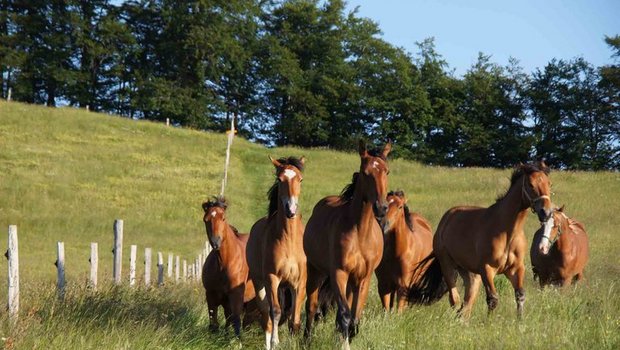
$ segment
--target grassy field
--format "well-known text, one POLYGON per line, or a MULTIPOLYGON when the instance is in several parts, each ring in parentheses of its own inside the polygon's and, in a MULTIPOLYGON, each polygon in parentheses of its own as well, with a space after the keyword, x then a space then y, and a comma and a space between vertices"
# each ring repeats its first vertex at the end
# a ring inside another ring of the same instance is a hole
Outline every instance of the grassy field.
MULTIPOLYGON (((200 204, 211 195, 220 192, 226 136, 103 115, 67 108, 52 109, 0 101, 0 228, 6 232, 9 224, 18 224, 20 252, 21 314, 17 326, 9 327, 6 312, 0 313, 0 335, 6 348, 38 349, 187 349, 236 347, 240 345, 228 334, 209 334, 207 313, 201 285, 190 284, 151 290, 133 290, 104 286, 96 293, 85 290, 90 242, 99 242, 100 281, 110 281, 114 218, 125 220, 125 261, 128 265, 129 244, 152 247, 154 251, 173 252, 189 259, 197 255, 206 240, 200 204), (54 294, 56 241, 65 241, 68 293, 65 302, 57 301, 54 294)), ((618 231, 620 206, 620 173, 552 172, 554 203, 566 205, 566 212, 586 224, 590 237, 590 259, 584 284, 561 291, 554 289, 539 290, 528 271, 526 284, 527 296, 524 320, 517 322, 512 289, 502 275, 496 279, 501 301, 496 313, 487 318, 484 296, 479 297, 472 319, 465 323, 456 319, 445 298, 431 307, 416 307, 400 315, 383 313, 374 286, 353 349, 457 348, 462 349, 579 348, 620 349, 620 239, 618 231)), ((273 168, 267 156, 306 155, 307 161, 300 205, 306 221, 315 202, 325 195, 339 193, 360 165, 358 155, 324 150, 288 148, 268 149, 237 138, 233 146, 227 196, 231 203, 228 211, 229 221, 245 232, 267 211, 266 192, 273 180, 273 168)), ((405 189, 411 209, 424 214, 435 227, 445 210, 459 204, 489 205, 508 187, 510 170, 440 168, 395 159, 390 162, 390 189, 405 189)), ((332 349, 335 337, 333 315, 317 327, 311 348, 332 349)), ((264 340, 256 325, 244 335, 243 346, 260 349, 264 340)), ((282 332, 282 350, 306 347, 302 339, 282 332)), ((526 235, 531 238, 538 225, 532 214, 528 220, 526 235)), ((0 296, 6 296, 6 278, 0 278, 0 296)), ((7 242, 3 238, 0 248, 5 251, 7 242)))

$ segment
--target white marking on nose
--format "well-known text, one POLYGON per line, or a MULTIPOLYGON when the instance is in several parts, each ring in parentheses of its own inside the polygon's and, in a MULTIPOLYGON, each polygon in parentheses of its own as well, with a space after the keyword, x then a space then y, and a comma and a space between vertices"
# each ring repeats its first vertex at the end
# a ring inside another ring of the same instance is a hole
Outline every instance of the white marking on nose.
POLYGON ((294 171, 290 169, 285 169, 283 173, 285 177, 286 177, 290 180, 294 178, 295 178, 296 174, 295 171, 294 171))

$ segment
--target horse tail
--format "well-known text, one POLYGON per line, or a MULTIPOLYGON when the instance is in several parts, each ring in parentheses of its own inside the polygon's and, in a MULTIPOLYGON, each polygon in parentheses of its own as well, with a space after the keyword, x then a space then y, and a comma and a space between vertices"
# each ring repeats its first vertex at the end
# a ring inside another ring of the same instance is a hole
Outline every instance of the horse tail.
POLYGON ((426 258, 419 262, 414 270, 413 275, 417 277, 409 288, 408 297, 408 302, 416 304, 431 304, 442 298, 448 291, 448 289, 444 279, 439 262, 436 258, 434 253, 430 253, 426 258))
POLYGON ((319 303, 317 312, 315 315, 315 321, 325 318, 327 314, 330 310, 335 309, 336 301, 337 300, 336 295, 331 288, 330 279, 326 278, 323 282, 319 288, 319 303))

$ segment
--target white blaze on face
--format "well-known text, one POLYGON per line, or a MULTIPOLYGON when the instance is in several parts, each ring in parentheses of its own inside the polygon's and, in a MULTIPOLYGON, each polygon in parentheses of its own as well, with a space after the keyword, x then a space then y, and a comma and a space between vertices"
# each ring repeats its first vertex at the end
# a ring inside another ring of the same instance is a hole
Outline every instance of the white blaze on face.
POLYGON ((216 211, 215 210, 211 212, 211 216, 214 217, 217 215, 216 211))
POLYGON ((291 180, 297 176, 295 175, 297 175, 295 171, 290 169, 285 169, 283 172, 283 174, 287 179, 291 180))
POLYGON ((544 222, 543 226, 544 226, 542 239, 539 245, 539 251, 543 254, 548 254, 550 247, 550 235, 552 230, 554 226, 554 219, 553 215, 550 215, 548 219, 544 222))
POLYGON ((379 163, 377 162, 379 161, 373 161, 372 168, 373 166, 373 168, 378 170, 379 163))

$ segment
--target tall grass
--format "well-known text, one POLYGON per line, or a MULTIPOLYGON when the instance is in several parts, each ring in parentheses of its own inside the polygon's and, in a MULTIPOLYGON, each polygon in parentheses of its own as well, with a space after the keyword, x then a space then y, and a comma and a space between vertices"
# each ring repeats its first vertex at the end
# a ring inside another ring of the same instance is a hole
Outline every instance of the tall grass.
MULTIPOLYGON (((69 108, 52 109, 0 101, 0 228, 18 224, 22 289, 21 317, 16 327, 10 328, 5 313, 0 314, 0 331, 6 347, 58 349, 219 348, 236 347, 240 344, 229 334, 210 334, 202 287, 196 284, 173 286, 151 290, 104 287, 96 293, 83 289, 87 275, 90 242, 100 242, 100 281, 111 279, 112 222, 117 218, 125 219, 125 246, 136 244, 193 258, 204 244, 205 236, 200 203, 220 190, 226 141, 224 135, 167 127, 161 124, 123 119, 69 108), (57 301, 53 290, 55 274, 55 241, 65 241, 67 278, 70 286, 65 302, 57 301)), ((496 279, 501 301, 496 313, 487 318, 483 293, 479 298, 470 321, 459 322, 445 299, 429 307, 416 307, 400 315, 383 313, 373 284, 358 336, 353 343, 354 348, 388 349, 431 348, 487 349, 508 348, 620 348, 620 262, 618 228, 620 173, 553 172, 554 203, 565 204, 567 213, 585 223, 590 236, 590 256, 585 283, 562 291, 550 288, 540 291, 528 273, 526 280, 527 299, 524 320, 517 321, 513 292, 503 276, 496 279)), ((360 165, 358 155, 317 149, 280 148, 268 149, 237 138, 233 146, 226 194, 230 201, 229 221, 245 232, 267 211, 266 192, 273 180, 273 167, 267 156, 307 156, 300 208, 306 221, 315 202, 326 195, 339 193, 360 165)), ((411 209, 420 212, 435 226, 446 209, 459 204, 489 205, 508 188, 510 170, 440 168, 395 159, 390 162, 390 189, 405 189, 411 209)), ((335 336, 333 314, 316 328, 310 348, 333 349, 335 336)), ((264 339, 256 325, 244 333, 243 346, 261 348, 264 339)), ((282 349, 293 349, 308 346, 300 337, 293 337, 282 331, 282 349)), ((531 238, 537 224, 533 214, 528 220, 526 235, 531 238)), ((6 295, 6 279, 0 279, 0 295, 6 295)))

